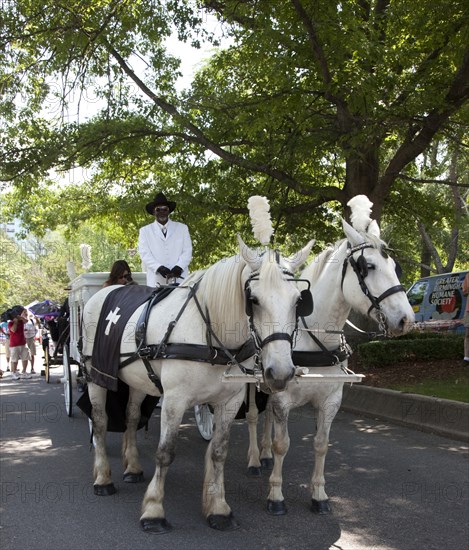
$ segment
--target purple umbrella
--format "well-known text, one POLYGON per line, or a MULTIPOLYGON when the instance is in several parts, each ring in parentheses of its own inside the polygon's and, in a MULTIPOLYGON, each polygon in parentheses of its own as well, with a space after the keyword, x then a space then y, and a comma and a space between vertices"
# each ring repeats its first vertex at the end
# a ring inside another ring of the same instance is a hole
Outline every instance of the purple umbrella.
POLYGON ((51 316, 51 317, 55 316, 59 316, 60 312, 61 305, 56 302, 52 300, 45 300, 42 302, 40 302, 28 308, 35 316, 40 317, 51 316))

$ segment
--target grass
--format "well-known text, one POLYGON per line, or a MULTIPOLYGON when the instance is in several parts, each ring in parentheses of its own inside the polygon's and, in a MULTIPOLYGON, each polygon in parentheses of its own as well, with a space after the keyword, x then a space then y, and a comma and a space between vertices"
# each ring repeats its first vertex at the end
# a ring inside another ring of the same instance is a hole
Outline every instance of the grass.
POLYGON ((422 381, 414 384, 402 384, 389 387, 391 389, 408 393, 412 393, 434 397, 448 399, 466 403, 469 403, 469 373, 465 373, 464 375, 443 380, 435 380, 431 379, 422 381))

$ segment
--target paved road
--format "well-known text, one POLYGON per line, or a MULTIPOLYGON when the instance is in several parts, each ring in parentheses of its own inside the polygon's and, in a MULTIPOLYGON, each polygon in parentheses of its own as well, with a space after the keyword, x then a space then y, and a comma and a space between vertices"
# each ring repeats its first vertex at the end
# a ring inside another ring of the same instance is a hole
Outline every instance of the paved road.
MULTIPOLYGON (((120 435, 110 433, 109 450, 118 493, 111 497, 95 497, 92 488, 92 456, 86 418, 77 410, 70 420, 65 414, 61 384, 45 384, 44 378, 14 382, 7 377, 1 383, 1 497, 0 544, 1 550, 150 549, 273 549, 412 550, 449 548, 453 550, 466 550, 469 538, 469 480, 468 447, 459 442, 340 412, 332 428, 331 445, 327 461, 327 488, 335 511, 330 516, 315 516, 309 510, 308 485, 312 461, 313 412, 305 408, 291 419, 292 450, 285 461, 285 484, 289 514, 283 517, 271 517, 264 511, 267 492, 267 476, 254 480, 245 477, 247 445, 246 426, 240 421, 233 428, 226 470, 227 498, 242 526, 238 531, 227 533, 214 532, 205 524, 200 507, 204 452, 207 444, 198 434, 192 414, 188 413, 182 426, 177 456, 168 476, 166 496, 167 517, 175 529, 169 534, 157 536, 143 533, 139 526, 140 503, 147 484, 126 484, 121 481, 120 435)), ((148 480, 153 473, 153 458, 159 431, 157 409, 148 432, 139 431, 142 461, 148 480)), ((60 376, 60 367, 53 370, 52 382, 60 376)))

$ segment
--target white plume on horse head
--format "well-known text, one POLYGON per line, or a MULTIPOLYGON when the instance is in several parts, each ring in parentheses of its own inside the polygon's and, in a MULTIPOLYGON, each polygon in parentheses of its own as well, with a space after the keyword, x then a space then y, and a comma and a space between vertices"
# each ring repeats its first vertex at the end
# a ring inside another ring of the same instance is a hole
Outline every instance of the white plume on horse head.
POLYGON ((253 196, 248 199, 248 207, 254 236, 262 245, 268 245, 273 233, 273 228, 270 215, 270 207, 269 202, 266 197, 258 196, 253 196))
POLYGON ((347 204, 351 209, 351 219, 352 225, 357 231, 362 232, 366 232, 369 225, 372 221, 370 215, 373 204, 366 195, 357 195, 349 200, 347 204))

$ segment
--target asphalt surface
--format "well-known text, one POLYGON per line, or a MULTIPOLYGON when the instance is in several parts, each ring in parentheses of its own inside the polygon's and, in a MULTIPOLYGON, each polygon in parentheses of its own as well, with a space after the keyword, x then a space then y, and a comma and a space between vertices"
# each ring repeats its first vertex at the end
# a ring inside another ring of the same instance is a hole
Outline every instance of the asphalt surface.
POLYGON ((198 434, 192 412, 188 412, 181 427, 177 456, 168 476, 165 501, 167 517, 174 529, 166 535, 148 535, 139 528, 141 499, 154 470, 154 458, 159 432, 159 410, 155 409, 148 431, 139 431, 139 447, 146 476, 145 483, 127 484, 121 481, 120 434, 109 434, 109 452, 117 494, 110 497, 95 497, 92 486, 92 461, 87 420, 75 406, 72 419, 65 415, 62 385, 54 383, 61 377, 61 366, 52 370, 51 384, 46 384, 43 377, 14 382, 7 375, 0 382, 1 407, 0 426, 1 463, 0 480, 0 549, 5 550, 50 549, 55 550, 96 549, 254 549, 429 550, 447 548, 462 550, 469 548, 469 474, 468 445, 462 442, 341 411, 334 420, 326 464, 326 487, 333 509, 332 515, 316 516, 310 511, 309 480, 312 469, 312 441, 314 433, 314 412, 306 407, 292 414, 290 425, 291 449, 284 463, 284 491, 289 512, 286 516, 272 517, 265 512, 269 474, 253 480, 245 475, 248 442, 246 424, 239 420, 233 428, 225 473, 227 499, 241 525, 240 530, 224 533, 210 530, 201 513, 201 493, 203 478, 203 456, 208 444, 198 434))

